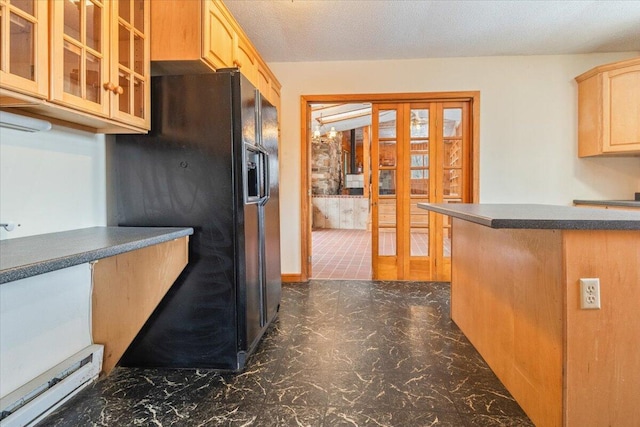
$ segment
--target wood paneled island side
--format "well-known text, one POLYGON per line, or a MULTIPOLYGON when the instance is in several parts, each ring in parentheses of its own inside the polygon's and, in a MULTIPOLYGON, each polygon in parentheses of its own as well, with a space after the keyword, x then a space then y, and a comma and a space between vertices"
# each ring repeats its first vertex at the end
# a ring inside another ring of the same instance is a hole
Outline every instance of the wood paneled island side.
POLYGON ((425 204, 418 207, 453 217, 451 304, 451 316, 531 419, 538 426, 634 426, 640 419, 640 314, 640 213, 635 212, 539 205, 425 204), (580 309, 580 278, 600 278, 601 308, 594 310, 580 309))

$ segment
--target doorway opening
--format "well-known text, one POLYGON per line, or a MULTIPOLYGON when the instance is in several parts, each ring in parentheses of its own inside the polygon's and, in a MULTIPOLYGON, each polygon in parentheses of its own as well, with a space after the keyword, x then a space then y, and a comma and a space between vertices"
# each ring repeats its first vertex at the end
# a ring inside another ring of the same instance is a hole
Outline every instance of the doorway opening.
POLYGON ((337 95, 301 96, 301 161, 302 263, 301 280, 312 278, 361 278, 357 277, 329 277, 330 271, 345 275, 347 261, 343 255, 359 255, 359 275, 364 271, 363 264, 370 263, 371 279, 410 280, 450 280, 450 260, 447 248, 440 248, 444 233, 449 233, 448 220, 414 209, 414 202, 446 203, 477 202, 479 198, 478 189, 479 92, 443 92, 438 93, 337 95), (451 119, 443 108, 458 105, 450 103, 462 103, 465 117, 455 122, 455 139, 464 139, 463 160, 449 163, 451 119), (339 199, 349 200, 358 198, 362 205, 359 219, 340 219, 341 211, 354 213, 353 200, 344 202, 341 209, 339 199), (336 235, 342 249, 322 247, 321 233, 336 235), (464 177, 464 192, 451 198, 451 181, 454 176, 464 177), (426 238, 425 252, 416 250, 415 236, 426 238), (367 236, 363 245, 355 235, 347 235, 352 231, 367 236), (395 129, 397 136, 380 132, 384 129, 395 129), (322 160, 314 159, 314 152, 323 151, 322 160), (388 164, 390 153, 397 163, 388 164), (431 118, 418 116, 427 110, 431 118), (322 183, 318 181, 326 172, 327 176, 322 183), (391 194, 390 187, 397 192, 397 197, 391 194), (363 231, 362 218, 367 215, 363 231), (387 233, 392 225, 395 232, 387 233), (353 228, 358 220, 358 228, 353 228))
POLYGON ((311 175, 311 190, 312 256, 311 277, 319 279, 367 280, 372 279, 371 245, 370 161, 371 103, 311 103, 311 147, 310 151, 311 175))

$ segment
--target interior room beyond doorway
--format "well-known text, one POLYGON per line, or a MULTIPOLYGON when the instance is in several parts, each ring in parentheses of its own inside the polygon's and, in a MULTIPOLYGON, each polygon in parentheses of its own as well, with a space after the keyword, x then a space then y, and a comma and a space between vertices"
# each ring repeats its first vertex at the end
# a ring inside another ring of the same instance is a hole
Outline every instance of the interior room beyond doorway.
POLYGON ((312 277, 327 279, 371 279, 371 223, 370 192, 370 155, 371 103, 323 103, 311 105, 311 172, 312 236, 312 277))

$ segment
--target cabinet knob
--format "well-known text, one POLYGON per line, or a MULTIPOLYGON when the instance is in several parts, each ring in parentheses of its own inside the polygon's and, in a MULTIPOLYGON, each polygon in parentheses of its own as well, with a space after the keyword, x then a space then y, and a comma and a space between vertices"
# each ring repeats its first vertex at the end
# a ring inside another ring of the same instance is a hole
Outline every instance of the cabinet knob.
POLYGON ((242 66, 241 62, 239 60, 235 59, 233 62, 233 63, 236 67, 241 68, 242 66))
POLYGON ((108 82, 103 84, 103 88, 106 90, 111 91, 116 94, 121 95, 124 93, 124 89, 120 86, 116 86, 113 82, 108 82))

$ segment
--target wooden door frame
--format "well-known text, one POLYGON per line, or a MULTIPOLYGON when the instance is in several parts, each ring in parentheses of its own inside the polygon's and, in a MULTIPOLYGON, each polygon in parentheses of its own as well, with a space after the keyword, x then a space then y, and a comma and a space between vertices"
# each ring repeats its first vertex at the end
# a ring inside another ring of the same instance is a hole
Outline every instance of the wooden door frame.
POLYGON ((310 214, 312 212, 310 204, 311 194, 311 140, 310 136, 311 104, 322 103, 377 103, 410 102, 461 101, 469 101, 471 105, 471 152, 472 156, 471 169, 471 186, 472 202, 477 203, 479 199, 479 145, 480 91, 457 91, 453 92, 392 93, 374 94, 311 95, 300 95, 300 135, 301 159, 300 180, 301 244, 301 272, 299 280, 305 282, 309 280, 311 272, 311 239, 312 225, 310 214))

